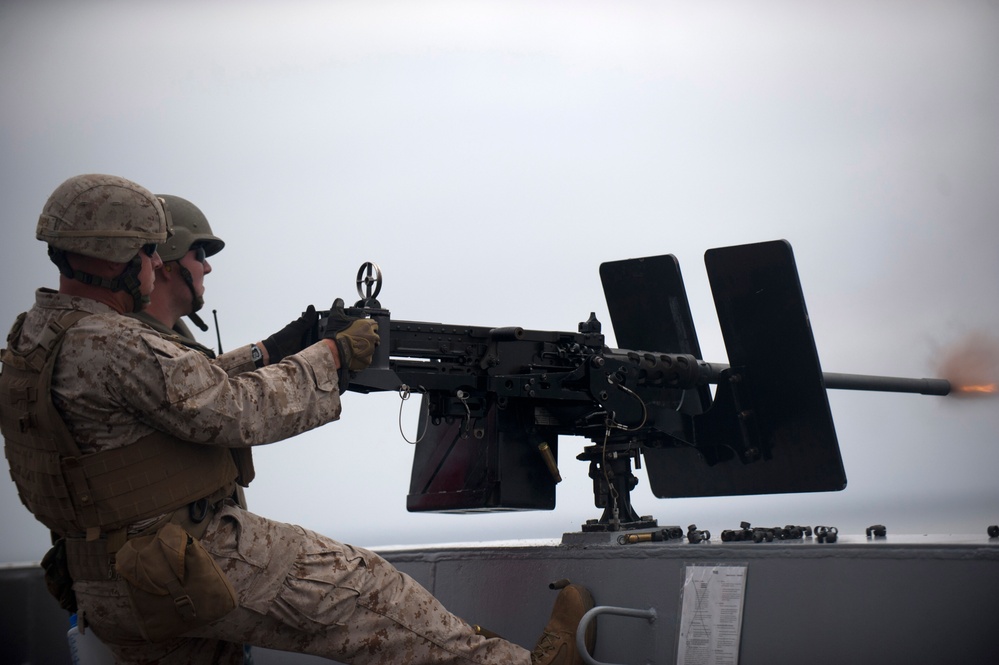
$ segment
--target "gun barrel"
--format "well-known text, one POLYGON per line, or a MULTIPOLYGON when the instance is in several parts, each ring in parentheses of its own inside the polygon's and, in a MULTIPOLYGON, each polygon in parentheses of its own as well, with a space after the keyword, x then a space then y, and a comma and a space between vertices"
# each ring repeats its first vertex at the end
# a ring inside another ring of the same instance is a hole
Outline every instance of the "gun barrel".
POLYGON ((849 374, 824 372, 823 375, 827 388, 851 390, 863 390, 887 392, 917 393, 927 395, 947 396, 951 390, 951 385, 948 380, 924 378, 920 379, 849 374))
MULTIPOLYGON (((951 392, 951 383, 945 379, 890 377, 882 376, 824 372, 823 377, 827 389, 887 392, 916 393, 925 395, 946 396, 951 392)), ((718 363, 708 363, 699 361, 702 375, 706 378, 708 383, 719 383, 721 371, 728 369, 729 365, 718 363)))

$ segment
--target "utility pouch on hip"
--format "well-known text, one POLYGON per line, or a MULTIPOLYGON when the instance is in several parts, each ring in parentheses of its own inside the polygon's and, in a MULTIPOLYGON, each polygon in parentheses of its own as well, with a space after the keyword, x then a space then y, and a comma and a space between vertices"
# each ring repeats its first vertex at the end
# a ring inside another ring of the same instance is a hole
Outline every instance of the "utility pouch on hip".
POLYGON ((76 597, 72 587, 74 583, 69 571, 66 549, 66 541, 62 538, 58 538, 51 549, 47 552, 41 561, 41 565, 45 572, 44 576, 47 588, 51 595, 57 599, 62 608, 72 613, 77 613, 77 606, 76 597))
POLYGON ((129 595, 143 638, 151 642, 160 642, 208 624, 226 615, 237 606, 236 594, 229 580, 198 540, 190 536, 181 526, 171 522, 161 527, 154 535, 137 537, 129 540, 117 553, 115 569, 127 583, 129 595))

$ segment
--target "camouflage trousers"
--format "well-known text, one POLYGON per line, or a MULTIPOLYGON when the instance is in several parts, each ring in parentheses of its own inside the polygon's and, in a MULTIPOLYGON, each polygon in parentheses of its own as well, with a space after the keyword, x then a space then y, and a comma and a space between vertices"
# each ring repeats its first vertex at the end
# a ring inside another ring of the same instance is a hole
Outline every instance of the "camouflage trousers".
POLYGON ((448 612, 427 590, 373 552, 344 544, 297 526, 268 520, 235 506, 225 506, 214 516, 201 541, 207 551, 215 558, 237 591, 240 606, 211 625, 163 643, 152 644, 142 640, 130 604, 124 580, 78 581, 74 586, 86 624, 113 652, 119 663, 206 664, 242 664, 244 643, 265 648, 312 654, 344 663, 381 665, 530 663, 529 651, 504 640, 478 636, 466 622, 448 612))

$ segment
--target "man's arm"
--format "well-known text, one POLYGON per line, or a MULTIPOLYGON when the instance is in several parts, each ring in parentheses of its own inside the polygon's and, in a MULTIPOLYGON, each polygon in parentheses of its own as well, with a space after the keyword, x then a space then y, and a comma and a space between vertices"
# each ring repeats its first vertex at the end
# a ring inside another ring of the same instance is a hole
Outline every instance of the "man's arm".
POLYGON ((120 377, 131 409, 143 414, 143 420, 158 429, 190 441, 236 447, 258 445, 282 440, 337 419, 340 413, 337 352, 326 342, 313 345, 279 363, 231 377, 220 367, 199 353, 176 345, 153 335, 144 335, 143 340, 154 362, 147 372, 124 372, 120 377))
MULTIPOLYGON (((261 355, 261 366, 270 365, 270 355, 262 341, 258 341, 253 345, 245 345, 228 352, 222 354, 213 361, 231 377, 244 372, 253 371, 259 368, 254 357, 253 346, 256 346, 261 355)), ((325 340, 334 356, 334 361, 338 370, 341 366, 338 347, 330 340, 325 340)))

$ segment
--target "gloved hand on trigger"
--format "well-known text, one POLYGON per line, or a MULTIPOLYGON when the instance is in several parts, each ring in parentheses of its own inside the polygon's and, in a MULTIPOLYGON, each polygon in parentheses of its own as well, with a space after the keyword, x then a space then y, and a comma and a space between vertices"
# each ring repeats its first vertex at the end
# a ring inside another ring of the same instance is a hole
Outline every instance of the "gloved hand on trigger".
POLYGON ((377 323, 371 319, 345 315, 343 300, 338 298, 333 304, 323 338, 332 339, 337 345, 340 356, 341 368, 353 371, 360 371, 369 366, 372 361, 374 352, 380 341, 377 323))
POLYGON ((276 363, 285 357, 297 353, 318 341, 318 313, 313 305, 309 305, 306 311, 297 319, 291 322, 287 326, 262 341, 269 355, 268 363, 276 363))

